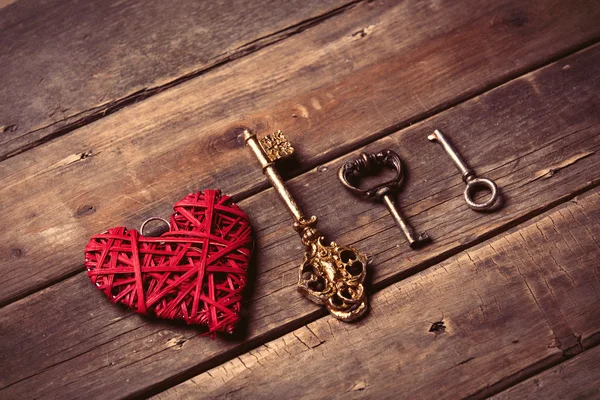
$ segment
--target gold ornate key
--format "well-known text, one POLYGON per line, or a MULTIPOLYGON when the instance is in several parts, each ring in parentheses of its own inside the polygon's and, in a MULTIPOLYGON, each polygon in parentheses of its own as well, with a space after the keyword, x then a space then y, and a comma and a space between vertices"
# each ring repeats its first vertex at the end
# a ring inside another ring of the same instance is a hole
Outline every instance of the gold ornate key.
POLYGON ((246 129, 244 133, 244 139, 247 145, 251 148, 272 185, 294 218, 294 229, 300 234, 302 243, 305 247, 305 254, 299 269, 298 291, 315 303, 325 305, 333 316, 343 321, 350 322, 360 317, 367 311, 367 302, 363 284, 366 275, 367 255, 352 247, 339 246, 334 241, 328 245, 324 244, 325 238, 316 227, 317 217, 313 216, 306 219, 284 184, 282 179, 274 167, 275 161, 293 154, 293 148, 280 130, 259 140, 255 134, 246 129))

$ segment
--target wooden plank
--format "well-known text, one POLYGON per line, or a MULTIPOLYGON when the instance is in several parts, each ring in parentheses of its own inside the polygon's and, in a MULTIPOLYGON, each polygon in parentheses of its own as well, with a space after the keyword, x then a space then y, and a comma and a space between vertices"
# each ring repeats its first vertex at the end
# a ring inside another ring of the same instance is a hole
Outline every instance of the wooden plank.
MULTIPOLYGON (((552 319, 546 317, 550 313, 559 316, 565 311, 560 302, 547 302, 537 294, 538 286, 548 285, 545 292, 553 294, 553 287, 565 291, 588 310, 596 308, 600 297, 600 269, 597 261, 600 257, 600 232, 597 228, 600 217, 600 190, 595 189, 592 194, 551 212, 523 227, 518 227, 503 235, 383 290, 372 297, 372 313, 361 324, 347 325, 327 316, 200 375, 159 395, 156 399, 203 398, 253 399, 268 398, 299 398, 308 399, 358 397, 368 398, 453 399, 477 395, 481 397, 492 388, 509 384, 523 374, 557 361, 562 355, 558 348, 552 319), (444 321, 445 331, 430 333, 431 321, 444 321), (581 232, 590 228, 595 229, 595 236, 581 232), (584 216, 583 224, 576 214, 584 216)), ((596 315, 586 326, 600 333, 600 318, 596 315)))
MULTIPOLYGON (((434 238, 434 244, 418 252, 409 250, 386 210, 381 205, 359 200, 342 191, 335 174, 347 157, 357 156, 358 152, 337 159, 290 181, 290 187, 306 209, 320 216, 323 230, 341 243, 353 243, 372 255, 372 291, 425 267, 598 184, 600 133, 600 74, 596 73, 600 56, 600 45, 555 63, 370 145, 367 150, 389 147, 399 151, 411 172, 399 203, 417 230, 427 230, 434 238), (503 189, 505 204, 501 212, 482 214, 468 210, 462 198, 463 184, 438 147, 425 139, 434 127, 442 127, 455 141, 466 158, 480 174, 494 179, 503 189), (556 171, 541 178, 540 172, 548 169, 556 171), (335 187, 335 201, 327 200, 335 187), (565 164, 579 154, 578 161, 565 164), (468 139, 478 137, 479 144, 468 139)), ((84 272, 3 308, 0 312, 2 336, 10 339, 0 342, 0 354, 6 354, 7 367, 1 382, 7 395, 16 396, 22 393, 69 397, 85 391, 91 396, 112 397, 149 393, 201 372, 323 315, 321 310, 296 293, 297 266, 301 256, 300 242, 290 227, 291 222, 270 189, 239 203, 251 216, 258 238, 255 285, 249 294, 247 328, 232 340, 209 340, 194 329, 148 320, 109 304, 103 295, 93 289, 84 272)), ((556 349, 573 352, 580 346, 577 335, 584 344, 592 337, 591 321, 600 327, 594 303, 590 306, 585 299, 575 307, 570 304, 569 294, 591 292, 582 285, 568 288, 569 281, 549 264, 547 281, 556 297, 556 307, 565 307, 576 314, 564 318, 554 311, 546 282, 529 282, 536 297, 544 300, 540 307, 557 335, 556 349)), ((595 238, 600 227, 584 223, 590 215, 573 213, 595 238)), ((555 257, 573 257, 558 243, 555 257)), ((574 280, 587 278, 570 272, 574 280)), ((594 254, 592 246, 584 254, 594 254)))
MULTIPOLYGON (((174 201, 199 188, 219 187, 229 194, 246 195, 266 186, 252 154, 239 142, 235 127, 245 123, 262 132, 282 127, 297 148, 298 164, 288 175, 317 166, 363 143, 385 135, 403 125, 463 99, 594 38, 599 32, 600 11, 591 0, 578 0, 576 4, 555 0, 539 0, 527 3, 517 0, 425 3, 415 0, 362 3, 323 24, 177 87, 0 164, 0 219, 13 230, 0 232, 4 262, 0 267, 1 305, 69 276, 82 269, 81 251, 90 235, 116 225, 138 226, 145 218, 168 213, 174 201)), ((513 127, 503 126, 502 136, 513 127)))
POLYGON ((491 398, 491 400, 514 399, 591 399, 600 397, 600 346, 580 354, 572 359, 560 364, 553 368, 543 372, 491 398))
POLYGON ((3 83, 0 88, 0 160, 97 119, 126 105, 133 103, 222 64, 281 40, 344 10, 355 2, 344 0, 279 1, 275 0, 220 2, 205 2, 178 0, 168 2, 139 0, 112 2, 100 1, 54 0, 50 1, 18 0, 8 7, 0 4, 0 49, 0 74, 3 83))

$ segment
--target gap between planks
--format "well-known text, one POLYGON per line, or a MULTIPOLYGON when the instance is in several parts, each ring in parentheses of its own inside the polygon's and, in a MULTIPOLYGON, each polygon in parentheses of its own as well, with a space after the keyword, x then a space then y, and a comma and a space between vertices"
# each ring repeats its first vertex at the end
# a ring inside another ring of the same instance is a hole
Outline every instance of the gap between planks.
POLYGON ((575 354, 559 347, 564 338, 563 325, 586 337, 579 341, 577 353, 594 348, 600 340, 600 319, 595 311, 600 289, 600 269, 599 218, 600 190, 594 189, 577 200, 560 206, 498 237, 399 283, 392 285, 374 295, 373 312, 362 324, 346 325, 327 316, 200 375, 177 387, 168 390, 157 398, 186 398, 200 394, 210 398, 235 393, 232 398, 254 398, 269 393, 276 398, 285 392, 304 398, 316 398, 326 392, 328 398, 343 397, 356 390, 364 391, 363 395, 377 398, 396 397, 399 389, 405 398, 486 398, 553 366, 575 354), (427 331, 428 324, 441 318, 447 329, 438 335, 427 331), (496 381, 487 380, 484 375, 491 375, 496 381), (578 300, 569 305, 572 295, 578 300), (499 369, 504 375, 498 380, 499 369))
MULTIPOLYGON (((526 68, 497 81, 493 82, 477 91, 469 92, 463 97, 458 97, 453 101, 442 104, 425 113, 419 114, 415 118, 393 124, 379 131, 375 134, 362 141, 358 141, 347 147, 343 155, 332 155, 315 161, 316 165, 325 164, 344 157, 360 148, 364 147, 413 125, 425 122, 433 117, 458 106, 486 93, 509 83, 522 77, 582 51, 599 43, 600 37, 598 37, 574 47, 566 50, 544 61, 526 68)), ((261 192, 270 189, 270 185, 266 182, 262 185, 258 185, 250 189, 237 193, 234 197, 237 202, 244 200, 261 192)), ((315 168, 315 165, 299 165, 293 172, 286 175, 284 180, 289 180, 305 174, 315 168)), ((543 176, 539 176, 534 179, 540 179, 543 176)), ((546 171, 545 175, 552 171, 546 171)))
POLYGON ((582 348, 575 352, 569 352, 563 351, 561 358, 553 359, 538 363, 503 382, 499 382, 469 397, 468 400, 481 400, 486 399, 495 400, 513 398, 518 398, 511 394, 520 390, 528 390, 521 388, 525 385, 531 386, 529 382, 534 381, 538 378, 547 376, 548 373, 557 369, 561 370, 564 366, 577 361, 579 357, 587 357, 591 355, 596 355, 600 350, 600 335, 597 339, 590 343, 589 347, 582 348), (513 397, 506 397, 507 395, 513 397))
MULTIPOLYGON (((594 38, 574 46, 569 47, 558 52, 548 59, 536 62, 501 76, 479 88, 465 91, 462 95, 457 97, 450 101, 443 102, 424 113, 420 113, 413 117, 385 127, 364 138, 356 140, 348 144, 343 150, 345 154, 350 151, 390 135, 412 124, 424 121, 444 111, 455 107, 492 89, 503 85, 516 79, 527 71, 534 71, 581 50, 592 43, 596 43, 598 39, 594 38)), ((0 305, 5 305, 11 302, 25 297, 37 291, 55 284, 77 274, 79 269, 74 268, 69 272, 63 273, 57 276, 48 278, 44 283, 25 290, 14 296, 0 301, 0 305)), ((315 158, 312 162, 303 164, 288 176, 295 177, 305 173, 317 164, 328 162, 341 155, 334 152, 315 158)), ((235 196, 236 200, 244 199, 254 195, 268 188, 264 182, 239 191, 235 196)))
MULTIPOLYGON (((112 100, 104 104, 80 112, 36 129, 30 130, 19 136, 14 137, 3 144, 10 149, 0 151, 0 162, 69 133, 75 130, 114 113, 128 106, 147 99, 159 93, 219 68, 237 59, 244 57, 268 47, 326 21, 331 18, 344 12, 361 2, 370 0, 354 0, 325 13, 299 22, 263 37, 258 38, 236 48, 214 57, 205 65, 198 69, 180 76, 170 81, 154 87, 148 87, 130 94, 124 97, 112 100), (37 139, 31 140, 30 137, 37 137, 37 139), (17 142, 16 146, 10 142, 17 142)), ((11 127, 1 127, 7 129, 11 127)))
MULTIPOLYGON (((585 104, 597 106, 596 102, 590 102, 589 94, 597 84, 596 80, 590 80, 586 78, 590 72, 589 67, 595 65, 595 57, 598 51, 597 47, 582 52, 545 69, 534 73, 533 76, 526 76, 511 84, 488 93, 477 99, 433 119, 438 120, 446 118, 450 120, 461 121, 454 128, 453 139, 462 144, 470 135, 469 129, 476 132, 488 123, 503 121, 507 122, 506 117, 518 115, 516 127, 522 132, 521 138, 525 139, 526 132, 536 132, 528 138, 533 143, 525 143, 518 141, 516 136, 513 142, 525 147, 520 151, 525 157, 516 159, 506 158, 497 154, 510 150, 506 149, 502 150, 502 142, 495 145, 496 151, 491 154, 469 154, 466 158, 474 163, 475 167, 481 164, 488 166, 488 174, 478 170, 482 176, 486 175, 496 180, 501 186, 511 190, 521 191, 521 197, 512 192, 513 205, 504 211, 512 210, 518 214, 526 214, 526 209, 538 209, 542 206, 546 205, 553 199, 562 199, 571 195, 578 190, 587 190, 591 185, 585 183, 587 178, 578 176, 577 170, 581 173, 594 168, 590 162, 595 162, 598 157, 588 157, 555 175, 550 179, 542 179, 531 181, 531 176, 536 176, 535 172, 554 165, 562 165, 561 161, 564 157, 566 152, 575 154, 580 153, 582 149, 589 151, 596 148, 591 146, 593 142, 597 146, 597 138, 589 137, 587 146, 581 142, 581 138, 588 136, 585 127, 589 127, 591 119, 592 128, 596 115, 581 114, 581 106, 585 104), (541 198, 523 210, 515 206, 514 202, 521 199, 536 198, 535 193, 546 193, 544 202, 541 198), (549 148, 542 148, 533 140, 537 138, 547 141, 550 133, 555 133, 557 138, 564 138, 558 143, 550 141, 549 148), (477 121, 478 114, 492 107, 496 107, 494 112, 490 112, 485 121, 477 121), (577 91, 577 97, 573 92, 573 87, 577 87, 583 81, 590 82, 591 88, 584 87, 577 91), (569 115, 569 108, 559 107, 563 102, 568 105, 572 100, 571 109, 580 111, 574 115, 569 115), (531 160, 526 157, 532 153, 524 144, 541 153, 531 160), (537 187, 538 192, 525 190, 533 185, 537 187), (560 119, 556 115, 556 106, 561 110, 560 119), (568 130, 569 135, 561 136, 560 131, 568 130), (546 123, 551 125, 556 132, 548 130, 546 123), (558 97, 546 104, 546 99, 552 100, 554 96, 558 97), (522 171, 515 169, 518 163, 522 171), (529 121, 532 125, 522 124, 529 121), (527 112, 534 113, 531 117, 527 112), (560 188, 565 184, 564 191, 560 188)), ((256 341, 262 341, 270 335, 279 334, 296 324, 305 324, 308 319, 318 317, 322 311, 310 307, 297 296, 293 299, 299 303, 293 305, 292 313, 298 318, 279 325, 278 329, 271 330, 264 334, 259 334, 241 346, 247 346, 254 345, 256 341)), ((378 145, 392 146, 404 149, 418 148, 421 142, 421 132, 425 129, 421 126, 414 126, 399 134, 382 139, 378 145)), ((414 208, 420 205, 424 209, 431 209, 432 204, 427 202, 427 193, 432 191, 432 187, 415 188, 412 182, 412 188, 408 187, 403 196, 407 204, 414 204, 409 209, 409 215, 417 215, 418 227, 425 225, 424 216, 418 214, 414 208), (422 199, 417 204, 416 199, 422 199)), ((331 187, 332 181, 328 179, 337 179, 330 174, 319 172, 320 179, 301 176, 289 183, 298 190, 308 191, 307 198, 311 199, 315 197, 314 193, 320 192, 322 187, 331 187), (309 182, 322 181, 321 187, 305 187, 306 178, 309 182)), ((443 177, 443 181, 438 181, 438 186, 448 188, 448 190, 460 192, 459 187, 463 186, 460 182, 452 186, 447 183, 457 181, 455 172, 438 170, 434 167, 424 167, 415 162, 414 167, 419 176, 429 177, 424 171, 433 168, 437 170, 429 172, 432 177, 443 177)), ((442 198, 437 199, 435 203, 448 204, 450 211, 458 207, 456 218, 460 219, 462 211, 466 206, 460 197, 453 194, 444 194, 442 198)), ((390 279, 391 275, 401 273, 396 266, 384 260, 378 263, 377 268, 373 273, 379 274, 377 280, 390 279)), ((270 204, 276 201, 271 190, 261 194, 261 199, 251 198, 246 200, 244 207, 257 211, 260 204, 270 204)), ((390 227, 394 227, 387 217, 383 233, 378 236, 376 241, 371 240, 369 246, 362 247, 377 248, 376 242, 387 242, 397 239, 397 234, 389 235, 390 227)), ((482 228, 483 232, 491 229, 495 226, 501 226, 511 220, 511 216, 505 217, 497 214, 488 216, 489 220, 489 228, 482 228)), ((387 215, 385 210, 379 213, 377 205, 367 206, 364 203, 358 206, 364 208, 357 213, 364 214, 366 210, 374 210, 367 212, 376 224, 379 218, 379 214, 387 215)), ((227 351, 211 360, 196 364, 200 369, 205 368, 213 362, 221 362, 223 357, 231 355, 233 351, 227 351)), ((441 246, 437 251, 443 252, 443 245, 452 247, 458 244, 454 239, 449 242, 441 236, 436 236, 437 244, 441 246)), ((287 218, 276 223, 275 233, 282 231, 289 232, 289 222, 287 218)), ((332 207, 326 204, 322 204, 315 209, 321 211, 316 214, 323 216, 332 213, 332 207)), ((482 140, 498 138, 498 133, 493 130, 488 132, 482 130, 480 136, 482 140)), ((98 297, 101 319, 103 312, 120 314, 114 309, 101 306, 105 300, 98 297)), ((426 160, 435 155, 440 149, 428 147, 426 153, 421 155, 426 160)), ((330 231, 337 222, 330 217, 322 220, 330 231)), ((294 254, 293 244, 285 243, 281 252, 294 254)), ((394 260, 399 260, 405 252, 401 251, 388 251, 394 260)), ((342 160, 338 160, 328 165, 329 171, 335 171, 342 160)), ((186 341, 187 351, 194 353, 194 340, 186 341)), ((351 232, 341 232, 341 236, 357 238, 361 236, 351 232)), ((477 240, 479 236, 465 233, 467 240, 463 244, 473 240, 477 240)), ((262 257, 277 259, 278 255, 271 250, 262 257)), ((273 215, 272 210, 267 209, 263 212, 255 214, 257 218, 264 218, 257 214, 273 215)), ((412 264, 403 268, 418 268, 421 261, 417 259, 412 264)), ((176 374, 172 379, 177 379, 195 368, 176 374)), ((428 228, 439 223, 440 216, 430 223, 428 228)), ((462 216, 473 217, 472 211, 466 210, 462 216)), ((158 384, 173 382, 169 379, 154 383, 158 384)), ((350 202, 350 198, 343 198, 341 203, 350 202)), ((65 284, 75 284, 77 280, 70 280, 65 284)), ((266 290, 264 282, 258 290, 266 290)), ((280 208, 276 202, 271 208, 276 209, 280 208)), ((470 153, 478 149, 464 149, 470 153)), ((214 344, 206 343, 207 350, 214 344)), ((572 347, 570 343, 565 343, 566 348, 572 347)), ((411 158, 403 152, 400 156, 411 158)), ((260 227, 269 225, 264 223, 259 223, 260 227)), ((347 204, 342 204, 341 208, 347 208, 347 204)), ((379 244, 379 250, 386 249, 379 244)), ((158 327, 168 325, 157 323, 158 327)), ((296 265, 291 266, 295 273, 296 265)), ((296 239, 291 239, 285 242, 292 242, 296 239)), ((81 295, 75 292, 75 298, 81 295)), ((342 220, 348 217, 339 216, 342 220)), ((598 184, 596 180, 592 185, 598 184)), ((437 230, 441 235, 442 231, 437 230)), ((279 320, 275 319, 273 323, 279 320)))
POLYGON ((594 347, 588 349, 572 358, 551 367, 508 389, 494 396, 489 400, 505 400, 517 398, 521 399, 564 398, 590 399, 600 397, 600 386, 598 382, 598 376, 600 376, 600 347, 597 343, 594 347))
MULTIPOLYGON (((163 398, 158 395, 199 375, 205 373, 210 374, 208 368, 214 369, 227 362, 253 351, 269 342, 282 337, 323 318, 331 318, 324 309, 320 309, 289 324, 272 331, 263 336, 257 337, 231 352, 225 353, 213 362, 198 368, 193 368, 170 379, 133 394, 127 398, 136 399, 146 399, 152 396, 157 396, 157 400, 163 398)), ((370 302, 372 295, 388 287, 422 272, 426 272, 430 268, 451 258, 462 252, 477 246, 537 217, 541 216, 545 213, 595 189, 600 186, 600 180, 596 183, 555 201, 542 208, 536 210, 484 235, 466 245, 460 246, 432 258, 404 274, 386 280, 382 280, 372 285, 369 296, 370 302)), ((556 366, 585 351, 585 349, 571 348, 563 351, 561 357, 542 361, 533 365, 502 382, 497 382, 490 387, 468 397, 473 400, 481 400, 502 392, 524 381, 556 366)), ((592 348, 600 343, 600 335, 598 340, 591 343, 592 348)))

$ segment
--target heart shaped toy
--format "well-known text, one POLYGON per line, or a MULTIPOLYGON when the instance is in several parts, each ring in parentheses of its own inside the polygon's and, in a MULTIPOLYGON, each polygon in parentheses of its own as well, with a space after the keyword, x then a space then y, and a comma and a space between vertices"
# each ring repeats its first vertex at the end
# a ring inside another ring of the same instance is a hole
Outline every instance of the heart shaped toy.
POLYGON ((182 320, 190 324, 205 325, 210 333, 219 332, 232 333, 240 318, 242 294, 247 282, 247 274, 254 243, 248 217, 229 197, 216 190, 207 190, 189 195, 174 205, 174 213, 170 216, 170 230, 158 237, 145 237, 136 230, 117 227, 93 236, 85 248, 85 265, 91 282, 113 302, 122 304, 139 313, 165 319, 182 320))

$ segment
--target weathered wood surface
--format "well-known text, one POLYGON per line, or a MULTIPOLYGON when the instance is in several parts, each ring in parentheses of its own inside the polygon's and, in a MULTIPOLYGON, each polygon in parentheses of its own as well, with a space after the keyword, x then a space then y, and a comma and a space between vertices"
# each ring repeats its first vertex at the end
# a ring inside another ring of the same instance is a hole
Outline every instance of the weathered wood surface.
POLYGON ((358 324, 345 324, 327 316, 219 366, 167 391, 155 398, 226 398, 235 399, 288 398, 319 399, 327 392, 327 398, 454 399, 471 396, 484 397, 487 392, 513 383, 520 375, 557 361, 562 355, 559 346, 564 325, 569 326, 570 316, 586 318, 585 329, 600 334, 600 315, 596 312, 600 298, 600 190, 594 189, 593 193, 550 212, 523 227, 518 227, 473 249, 385 289, 373 296, 371 314, 358 324), (446 329, 437 335, 429 331, 432 322, 442 319, 446 329), (570 301, 581 307, 570 307, 570 301))
MULTIPOLYGON (((347 157, 356 156, 356 152, 333 161, 290 181, 290 187, 306 210, 320 216, 323 229, 341 243, 353 243, 373 255, 372 275, 374 288, 379 288, 434 263, 452 253, 469 246, 597 184, 599 163, 600 129, 600 74, 596 73, 600 56, 600 46, 595 46, 514 81, 368 146, 368 151, 388 147, 399 151, 411 173, 400 199, 401 206, 419 231, 429 231, 435 243, 417 253, 409 250, 386 210, 381 205, 358 200, 342 191, 334 174, 347 157), (501 212, 480 215, 468 209, 462 198, 463 183, 440 148, 425 139, 434 127, 444 128, 480 175, 492 178, 503 188, 505 203, 501 212), (326 200, 335 189, 335 202, 326 200), (474 137, 486 146, 472 144, 474 137)), ((229 341, 222 339, 213 341, 199 336, 196 330, 148 320, 111 305, 89 283, 84 272, 3 308, 0 313, 4 336, 12 339, 2 343, 1 353, 7 355, 7 372, 2 377, 4 392, 11 396, 44 394, 49 397, 69 397, 81 391, 100 397, 148 393, 207 369, 322 315, 322 311, 295 292, 297 264, 301 256, 300 244, 272 191, 266 190, 241 202, 242 207, 251 215, 258 237, 256 284, 248 305, 248 327, 245 337, 229 341), (38 339, 34 342, 26 339, 32 335, 38 339), (60 315, 61 323, 56 325, 56 315, 60 315)), ((563 322, 552 307, 540 306, 554 331, 559 332, 556 350, 575 352, 580 345, 593 336, 593 329, 586 330, 586 318, 595 321, 584 296, 578 314, 563 322)), ((564 278, 558 278, 557 284, 570 284, 564 278)), ((564 288, 554 292, 563 296, 564 288)), ((535 295, 542 298, 546 291, 535 295)))
MULTIPOLYGON (((580 0, 568 4, 560 0, 491 2, 472 0, 468 3, 451 1, 427 2, 413 0, 401 2, 363 2, 322 24, 142 102, 0 164, 0 219, 12 230, 0 232, 3 262, 0 268, 0 303, 6 303, 70 276, 82 268, 81 251, 90 235, 116 225, 138 226, 146 217, 168 214, 172 203, 187 193, 201 188, 220 187, 229 194, 245 195, 266 186, 251 154, 242 146, 232 128, 244 122, 262 132, 283 128, 298 150, 298 167, 305 171, 402 126, 455 103, 593 40, 600 34, 600 11, 593 0, 580 0)), ((479 122, 477 135, 490 130, 483 114, 471 118, 479 122)), ((419 206, 424 210, 453 191, 444 191, 419 206)), ((506 124, 497 130, 503 138, 515 127, 506 124)), ((524 145, 532 151, 543 142, 541 137, 524 145)), ((452 125, 442 121, 456 133, 464 130, 458 122, 452 125)), ((439 149, 433 149, 429 158, 439 160, 439 149)), ((569 123, 579 124, 580 113, 569 123)), ((593 96, 583 88, 583 96, 593 96)), ((477 166, 482 158, 472 160, 477 166)))
POLYGON ((574 358, 529 379, 491 398, 491 400, 530 399, 595 399, 600 398, 600 347, 597 346, 590 350, 578 355, 574 358))
POLYGON ((167 2, 138 0, 131 1, 19 0, 7 7, 0 3, 0 119, 0 160, 54 136, 60 135, 116 109, 168 88, 174 83, 202 73, 211 68, 283 39, 339 11, 352 2, 347 0, 282 1, 276 0, 214 2, 210 1, 172 0, 167 2))

